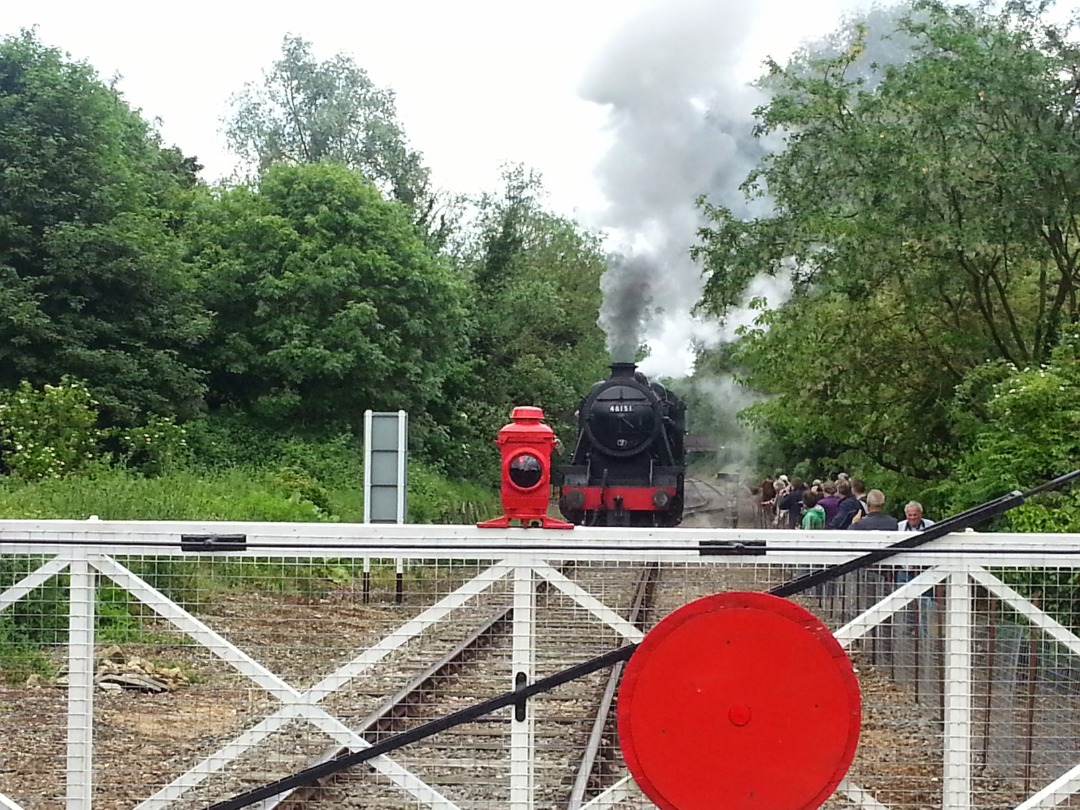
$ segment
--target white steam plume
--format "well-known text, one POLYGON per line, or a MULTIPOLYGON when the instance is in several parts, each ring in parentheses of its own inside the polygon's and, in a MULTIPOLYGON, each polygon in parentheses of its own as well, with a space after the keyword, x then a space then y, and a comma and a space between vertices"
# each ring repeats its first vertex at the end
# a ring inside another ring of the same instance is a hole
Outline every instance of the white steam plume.
POLYGON ((609 205, 601 215, 601 224, 613 231, 622 256, 612 257, 603 284, 606 301, 599 320, 608 335, 613 360, 629 360, 643 341, 650 344, 650 356, 641 366, 646 373, 679 376, 690 372, 690 342, 713 345, 724 337, 719 325, 691 317, 690 311, 702 295, 701 269, 688 256, 702 222, 694 202, 701 194, 736 211, 747 210, 739 185, 764 153, 762 144, 753 137, 753 109, 764 101, 763 95, 744 80, 744 52, 753 29, 756 4, 726 0, 670 0, 633 20, 607 44, 580 88, 584 98, 610 107, 612 146, 596 171, 609 205))

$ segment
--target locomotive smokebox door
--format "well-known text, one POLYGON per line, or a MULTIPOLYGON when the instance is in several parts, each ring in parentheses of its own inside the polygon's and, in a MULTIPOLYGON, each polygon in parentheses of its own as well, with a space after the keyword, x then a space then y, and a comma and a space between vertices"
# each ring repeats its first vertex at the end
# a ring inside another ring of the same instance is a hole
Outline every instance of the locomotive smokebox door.
POLYGON ((513 410, 510 423, 501 429, 496 443, 500 448, 502 459, 501 494, 503 515, 495 519, 478 523, 479 528, 507 528, 514 519, 527 527, 571 529, 573 524, 549 517, 547 512, 550 501, 551 469, 550 457, 556 442, 553 430, 543 422, 543 412, 539 407, 521 406, 513 410))
POLYGON ((852 664, 828 628, 816 616, 789 600, 763 593, 731 592, 700 598, 671 613, 649 632, 627 664, 618 695, 618 731, 624 758, 640 789, 663 810, 812 810, 821 806, 836 789, 854 758, 861 725, 861 696, 852 664))

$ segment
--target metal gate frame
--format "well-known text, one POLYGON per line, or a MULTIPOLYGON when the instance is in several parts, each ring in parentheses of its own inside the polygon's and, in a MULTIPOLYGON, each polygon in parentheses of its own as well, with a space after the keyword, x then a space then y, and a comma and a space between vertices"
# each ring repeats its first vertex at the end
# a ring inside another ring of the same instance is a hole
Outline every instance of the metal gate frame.
MULTIPOLYGON (((716 555, 717 542, 735 549, 748 541, 766 541, 766 553, 753 559, 754 564, 798 566, 840 563, 895 542, 897 534, 884 532, 851 533, 700 529, 577 529, 571 534, 522 529, 482 530, 465 526, 246 523, 114 522, 92 521, 0 521, 0 555, 53 556, 49 561, 0 594, 0 612, 63 571, 70 573, 69 669, 66 809, 90 810, 93 784, 94 596, 97 579, 103 575, 280 701, 280 708, 136 806, 136 810, 163 810, 188 790, 294 719, 306 720, 341 745, 360 751, 370 744, 318 705, 322 700, 423 631, 506 577, 513 583, 515 625, 509 688, 515 671, 533 674, 537 581, 549 583, 629 641, 640 642, 643 633, 552 566, 553 560, 743 564, 744 559, 716 555), (489 561, 491 566, 305 691, 296 689, 119 563, 113 556, 191 556, 180 544, 181 535, 246 536, 245 550, 212 552, 215 556, 296 559, 325 557, 393 560, 466 558, 489 561)), ((945 589, 945 680, 942 807, 959 810, 972 808, 972 638, 973 584, 981 585, 1080 658, 1080 638, 988 571, 986 567, 1080 566, 1080 535, 977 534, 966 531, 933 542, 933 557, 911 551, 890 559, 890 565, 932 566, 835 631, 845 649, 939 582, 945 589)), ((511 802, 513 807, 532 808, 533 720, 530 710, 511 729, 511 802)), ((426 806, 450 810, 458 806, 385 754, 369 763, 426 806)), ((1049 808, 1080 792, 1080 762, 1019 804, 1014 810, 1049 808)), ((888 810, 867 791, 846 779, 837 790, 860 809, 888 810)), ((610 807, 628 794, 628 776, 584 807, 610 807)), ((0 793, 0 809, 23 810, 16 802, 0 793)))

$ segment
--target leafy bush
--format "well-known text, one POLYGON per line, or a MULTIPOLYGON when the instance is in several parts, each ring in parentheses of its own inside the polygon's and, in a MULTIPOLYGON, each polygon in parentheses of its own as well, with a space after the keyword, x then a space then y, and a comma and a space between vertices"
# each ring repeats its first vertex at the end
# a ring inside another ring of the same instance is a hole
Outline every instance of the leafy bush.
POLYGON ((1049 493, 1040 497, 1039 502, 1030 502, 1007 512, 1008 529, 1012 531, 1038 533, 1073 533, 1080 532, 1080 494, 1074 491, 1057 493, 1049 493))
POLYGON ((363 454, 360 441, 346 433, 306 435, 286 434, 269 429, 255 419, 230 411, 220 411, 186 424, 186 442, 192 467, 201 470, 219 470, 232 467, 250 467, 295 468, 316 478, 326 487, 357 486, 362 479, 363 454))
POLYGON ((409 470, 408 520, 414 523, 470 523, 496 516, 501 512, 498 495, 490 490, 463 482, 450 482, 429 467, 412 463, 409 470))
POLYGON ((265 463, 270 455, 268 451, 279 441, 279 435, 246 416, 230 410, 220 410, 186 424, 186 438, 192 465, 196 470, 217 470, 233 467, 256 467, 265 463))
POLYGON ((146 475, 159 475, 185 466, 190 459, 186 427, 177 424, 175 419, 171 417, 152 416, 145 426, 120 431, 118 437, 121 447, 121 459, 127 467, 146 475))
POLYGON ((62 477, 78 473, 100 457, 99 443, 105 434, 94 427, 98 417, 97 404, 84 383, 65 376, 58 386, 46 385, 39 391, 24 380, 14 391, 0 391, 0 444, 5 464, 11 474, 28 481, 62 477))
POLYGON ((276 489, 282 492, 290 502, 301 502, 309 504, 317 509, 319 514, 329 517, 332 510, 329 494, 317 478, 298 467, 292 466, 285 466, 267 475, 268 482, 276 489))
MULTIPOLYGON (((1080 451, 1080 327, 1069 326, 1046 364, 1022 369, 1007 367, 1008 373, 999 381, 983 388, 983 401, 979 407, 986 409, 987 418, 980 430, 976 431, 951 481, 944 485, 957 511, 1013 490, 1024 490, 1077 468, 1080 451)), ((1029 505, 1006 515, 1010 526, 1053 531, 1076 524, 1076 502, 1074 498, 1058 496, 1047 500, 1037 509, 1029 505)), ((974 377, 984 379, 989 372, 976 370, 974 377)))
POLYGON ((328 489, 361 488, 363 479, 363 449, 361 441, 347 434, 337 434, 332 436, 311 438, 292 436, 281 441, 276 450, 278 463, 287 468, 296 469, 317 480, 328 489))

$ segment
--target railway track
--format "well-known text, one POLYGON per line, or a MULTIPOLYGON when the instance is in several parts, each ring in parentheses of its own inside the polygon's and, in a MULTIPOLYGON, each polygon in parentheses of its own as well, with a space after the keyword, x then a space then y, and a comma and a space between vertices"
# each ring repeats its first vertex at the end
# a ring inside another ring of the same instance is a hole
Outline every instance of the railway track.
MULTIPOLYGON (((505 628, 510 597, 506 591, 491 590, 455 611, 455 621, 436 624, 361 676, 328 695, 322 702, 323 708, 346 724, 366 729, 365 738, 396 730, 417 717, 424 717, 431 712, 424 704, 438 692, 445 692, 475 659, 489 655, 505 644, 510 632, 505 628)), ((235 759, 232 763, 188 790, 169 806, 184 810, 201 809, 297 772, 313 762, 337 755, 344 749, 327 750, 327 737, 305 721, 294 720, 235 759)), ((334 805, 333 797, 349 793, 348 786, 328 785, 308 796, 280 796, 266 801, 286 805, 313 807, 312 800, 325 807, 370 807, 382 805, 359 802, 334 805)), ((313 661, 308 668, 313 674, 306 679, 311 684, 326 670, 323 662, 313 661)), ((277 805, 259 803, 255 807, 272 807, 277 805)), ((272 711, 272 703, 261 711, 272 711)), ((413 799, 412 807, 421 806, 413 799)))
MULTIPOLYGON (((571 798, 579 781, 585 786, 580 795, 602 784, 614 741, 610 716, 611 699, 603 701, 610 684, 608 673, 597 673, 531 700, 536 747, 534 761, 534 793, 539 807, 581 807, 571 798)), ((463 725, 395 752, 395 758, 443 790, 448 800, 461 807, 501 807, 510 804, 510 764, 506 754, 512 743, 511 709, 463 725)), ((618 643, 614 633, 585 632, 579 609, 562 594, 549 589, 539 595, 538 613, 544 617, 537 626, 535 677, 539 678, 563 669, 568 662, 590 658, 618 643)), ((492 655, 474 659, 451 690, 425 702, 416 722, 423 722, 464 708, 506 689, 512 651, 505 645, 492 648, 492 655)), ((608 604, 624 606, 623 615, 632 615, 634 601, 638 602, 638 615, 645 614, 647 594, 641 570, 600 566, 579 567, 568 576, 608 604)), ((357 772, 350 780, 348 796, 338 791, 332 798, 334 807, 415 808, 416 799, 388 786, 385 781, 369 772, 357 772)))
MULTIPOLYGON (((396 787, 365 765, 305 793, 295 793, 286 801, 257 805, 262 808, 378 808, 456 807, 468 810, 510 806, 509 749, 512 731, 511 709, 492 714, 393 752, 392 758, 435 787, 442 798, 423 800, 396 787)), ((625 778, 628 772, 619 749, 611 708, 622 673, 608 669, 531 699, 536 741, 534 794, 538 808, 579 810, 606 788, 618 783, 622 794, 604 806, 630 808, 651 806, 625 778)), ((450 714, 506 690, 510 663, 509 634, 502 630, 475 630, 439 661, 412 675, 413 685, 425 693, 421 698, 405 687, 358 726, 370 740, 450 714)), ((580 563, 564 575, 608 604, 626 605, 626 616, 645 629, 694 598, 727 590, 766 591, 780 572, 754 566, 752 560, 732 558, 730 565, 684 564, 647 569, 580 563)), ((537 595, 537 610, 548 615, 538 628, 536 678, 543 677, 603 650, 614 638, 585 637, 582 624, 571 617, 575 610, 559 592, 550 589, 537 595)), ((510 613, 489 616, 494 626, 512 621, 510 613)), ((827 807, 841 809, 844 800, 835 798, 827 807)))
MULTIPOLYGON (((588 741, 582 756, 566 807, 570 810, 579 810, 590 797, 597 794, 607 787, 618 772, 619 755, 613 707, 618 687, 624 668, 624 663, 620 662, 611 667, 603 692, 598 700, 588 741)), ((641 630, 646 628, 660 574, 660 566, 650 565, 641 569, 630 611, 626 618, 641 630)))
POLYGON ((752 516, 752 508, 747 506, 745 494, 736 479, 724 479, 719 486, 699 478, 687 478, 685 482, 685 493, 684 521, 686 525, 721 528, 737 528, 741 524, 749 527, 748 516, 752 516))
MULTIPOLYGON (((408 719, 417 717, 418 708, 455 680, 457 675, 472 661, 503 639, 512 629, 513 609, 507 608, 498 611, 439 660, 424 668, 410 679, 407 684, 369 715, 354 731, 371 743, 403 729, 408 719)), ((284 793, 260 803, 261 810, 300 810, 332 795, 337 796, 345 779, 331 777, 315 784, 284 793)), ((306 766, 333 761, 349 753, 351 749, 334 745, 306 766)))
MULTIPOLYGON (((613 706, 622 672, 622 665, 567 684, 532 700, 537 746, 534 763, 536 807, 576 810, 627 774, 618 745, 613 706)), ((513 621, 509 609, 473 633, 439 661, 414 675, 410 684, 372 713, 357 730, 371 741, 467 707, 483 698, 505 690, 510 662, 509 638, 505 630, 513 621)), ((438 787, 450 807, 501 807, 509 804, 509 765, 505 754, 510 745, 511 716, 509 711, 482 718, 394 752, 394 759, 438 787)), ((608 604, 625 604, 624 617, 643 630, 690 599, 725 589, 764 589, 761 572, 740 566, 726 569, 709 566, 680 567, 668 587, 663 587, 659 565, 634 568, 579 567, 567 575, 608 604)), ((400 808, 426 806, 365 766, 332 780, 265 804, 261 808, 365 807, 400 808)), ((556 672, 568 663, 597 655, 616 639, 583 638, 582 627, 568 616, 575 608, 559 604, 563 595, 548 589, 538 597, 548 618, 538 630, 536 678, 556 672)), ((344 754, 344 748, 324 752, 320 762, 344 754)))
MULTIPOLYGON (((284 793, 255 805, 263 810, 325 807, 344 808, 414 808, 419 806, 498 807, 509 805, 510 774, 507 753, 511 745, 512 709, 481 718, 394 752, 393 760, 427 784, 437 785, 437 793, 401 789, 410 779, 404 775, 396 783, 366 764, 311 786, 284 793)), ((471 631, 458 638, 433 663, 404 657, 374 683, 369 682, 349 698, 336 696, 334 713, 340 718, 362 717, 352 730, 371 742, 467 707, 506 690, 511 669, 513 612, 506 592, 488 604, 471 631), (392 695, 364 712, 358 709, 365 697, 378 693, 392 695)), ((576 809, 607 784, 617 770, 617 744, 612 707, 620 672, 599 672, 531 700, 536 746, 534 762, 537 806, 576 809)), ((591 622, 587 630, 580 606, 555 589, 540 587, 537 593, 536 679, 561 670, 571 661, 585 660, 623 643, 618 635, 591 622)), ((581 564, 563 574, 607 605, 617 606, 625 618, 644 629, 658 576, 657 566, 638 568, 581 564)), ((231 795, 260 786, 251 782, 256 773, 263 784, 349 753, 349 748, 334 746, 310 755, 312 729, 298 726, 294 734, 283 733, 259 750, 257 768, 248 761, 243 782, 233 781, 226 792, 231 795)), ((183 807, 206 807, 208 795, 221 802, 220 788, 207 785, 205 791, 195 790, 181 802, 183 807)))

